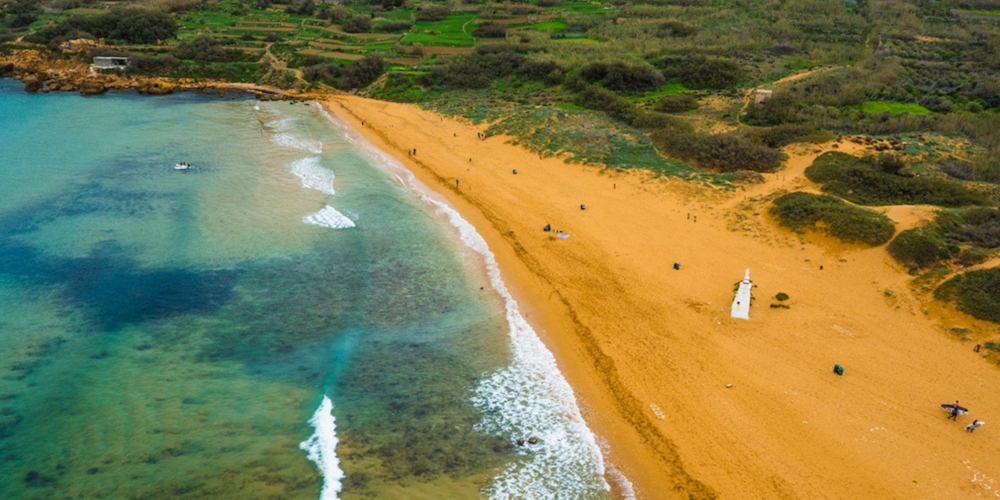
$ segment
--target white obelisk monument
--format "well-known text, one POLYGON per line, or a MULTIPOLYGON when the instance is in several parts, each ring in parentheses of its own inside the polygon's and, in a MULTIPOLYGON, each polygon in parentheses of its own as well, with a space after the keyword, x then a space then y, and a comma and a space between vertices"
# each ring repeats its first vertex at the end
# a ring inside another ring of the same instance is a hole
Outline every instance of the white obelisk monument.
POLYGON ((731 318, 749 319, 749 310, 751 298, 751 291, 752 285, 750 279, 750 270, 746 269, 745 278, 740 283, 731 308, 731 318))

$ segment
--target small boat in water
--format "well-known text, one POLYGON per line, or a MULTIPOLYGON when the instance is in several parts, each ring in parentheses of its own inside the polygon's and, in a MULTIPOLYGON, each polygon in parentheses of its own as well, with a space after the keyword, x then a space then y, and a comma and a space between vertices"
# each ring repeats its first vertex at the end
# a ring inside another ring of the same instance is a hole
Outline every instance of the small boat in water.
POLYGON ((191 165, 189 163, 181 162, 174 165, 173 169, 178 170, 187 170, 191 169, 191 165))

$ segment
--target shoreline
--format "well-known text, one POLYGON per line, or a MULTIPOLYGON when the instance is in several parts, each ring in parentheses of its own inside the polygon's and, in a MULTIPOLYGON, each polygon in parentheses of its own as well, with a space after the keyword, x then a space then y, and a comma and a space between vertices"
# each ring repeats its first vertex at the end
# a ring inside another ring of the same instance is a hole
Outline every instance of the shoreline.
MULTIPOLYGON (((989 394, 1000 385, 1000 370, 976 360, 971 348, 944 333, 953 326, 968 327, 970 339, 988 338, 996 327, 932 306, 910 292, 907 275, 880 249, 843 245, 812 234, 796 235, 780 229, 766 217, 767 194, 777 189, 813 189, 800 173, 823 148, 800 146, 781 172, 766 175, 765 183, 707 196, 692 193, 696 187, 674 179, 652 179, 641 173, 615 173, 538 156, 499 137, 476 139, 484 129, 416 107, 343 95, 326 98, 324 106, 410 170, 425 185, 448 200, 486 239, 522 312, 552 353, 576 394, 589 428, 610 446, 605 458, 634 483, 638 498, 837 498, 937 496, 975 497, 977 481, 1000 476, 989 446, 1000 432, 977 432, 975 441, 962 440, 934 409, 942 400, 974 401, 979 419, 1000 415, 1000 404, 989 394), (728 318, 729 284, 739 280, 747 266, 757 286, 749 323, 728 318), (781 290, 793 297, 791 310, 767 309, 768 298, 781 290), (827 371, 835 362, 847 366, 849 377, 832 379, 827 371), (571 235, 566 241, 540 230, 547 222, 571 235), (669 269, 673 261, 682 262, 682 272, 669 269)), ((902 227, 912 226, 925 214, 911 206, 886 208, 902 227)))
MULTIPOLYGON (((419 159, 420 148, 415 156, 403 156, 402 147, 375 129, 352 111, 335 105, 343 102, 340 95, 323 100, 324 109, 346 122, 378 148, 394 158, 411 172, 419 182, 452 205, 481 235, 495 256, 504 278, 524 317, 557 359, 558 367, 572 387, 585 421, 602 445, 606 468, 613 472, 606 474, 615 498, 632 498, 621 485, 621 480, 611 478, 617 471, 632 487, 644 482, 654 486, 662 476, 663 469, 659 467, 652 469, 642 466, 663 459, 663 453, 676 467, 678 459, 669 442, 654 447, 652 452, 640 448, 645 436, 628 431, 629 424, 623 428, 619 420, 601 409, 617 404, 612 400, 608 400, 601 387, 585 376, 587 359, 567 359, 565 351, 569 339, 552 340, 555 332, 576 332, 585 339, 572 346, 573 350, 594 352, 594 340, 578 320, 572 308, 556 287, 535 272, 516 239, 498 233, 497 225, 502 223, 480 205, 463 196, 460 182, 456 188, 450 180, 436 173, 432 167, 419 159), (621 443, 628 443, 628 453, 618 449, 621 443), (639 483, 636 476, 644 478, 639 483)), ((674 474, 682 477, 680 483, 696 491, 703 488, 679 467, 674 474)), ((381 102, 353 96, 342 96, 349 101, 381 102)), ((638 498, 681 498, 673 496, 650 496, 647 492, 638 498)), ((695 496, 691 498, 711 498, 707 496, 695 496)), ((551 158, 544 161, 562 162, 551 158)), ((524 151, 525 155, 533 156, 530 152, 524 151)))

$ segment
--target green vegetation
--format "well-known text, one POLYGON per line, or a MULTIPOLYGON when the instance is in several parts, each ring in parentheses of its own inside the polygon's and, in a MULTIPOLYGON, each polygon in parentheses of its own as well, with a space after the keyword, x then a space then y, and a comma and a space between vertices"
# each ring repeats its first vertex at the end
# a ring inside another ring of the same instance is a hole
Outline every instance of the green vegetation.
POLYGON ((780 292, 776 294, 775 299, 779 301, 784 301, 789 299, 789 297, 785 292, 780 292))
POLYGON ((476 14, 459 14, 437 19, 438 16, 432 16, 427 20, 421 20, 419 10, 417 16, 418 21, 414 25, 412 30, 400 41, 404 45, 414 45, 456 47, 471 47, 475 44, 475 40, 471 33, 472 29, 466 32, 466 25, 476 18, 476 14))
MULTIPOLYGON (((926 2, 915 0, 818 1, 695 0, 480 2, 450 3, 428 0, 354 0, 338 4, 300 0, 135 0, 117 6, 85 0, 0 0, 0 43, 10 47, 40 44, 55 52, 63 42, 76 38, 104 38, 112 49, 135 60, 134 72, 166 75, 224 75, 295 87, 331 85, 385 98, 434 106, 445 100, 464 102, 482 92, 506 106, 578 111, 614 120, 638 146, 622 141, 623 153, 578 151, 583 157, 631 156, 637 148, 660 155, 662 164, 679 165, 681 158, 709 171, 775 171, 783 161, 779 149, 796 142, 822 142, 844 134, 952 137, 972 142, 959 155, 933 150, 915 138, 906 144, 909 168, 892 174, 862 167, 842 169, 824 190, 860 203, 935 203, 950 207, 988 202, 978 192, 937 177, 936 170, 963 181, 1000 183, 1000 28, 991 12, 1000 10, 1000 0, 926 2), (352 63, 375 56, 395 73, 389 78, 344 78, 352 63), (755 104, 753 87, 773 89, 772 97, 755 104), (816 70, 810 76, 778 84, 778 80, 802 70, 816 70)), ((525 129, 520 141, 533 142, 534 129, 525 129)), ((740 177, 707 174, 714 181, 740 177)))
POLYGON ((873 114, 887 112, 894 114, 898 114, 909 113, 917 115, 926 115, 932 113, 928 109, 918 104, 914 103, 886 102, 877 102, 869 101, 862 104, 861 109, 868 114, 873 114))
POLYGON ((1000 209, 976 207, 959 212, 940 211, 933 221, 921 228, 901 232, 890 244, 887 249, 895 259, 910 268, 911 272, 932 267, 951 259, 960 266, 970 266, 988 260, 990 253, 1000 248, 1000 209))
POLYGON ((665 128, 653 133, 651 137, 656 145, 671 156, 690 161, 703 168, 726 172, 742 170, 761 172, 768 172, 776 170, 786 156, 774 149, 756 143, 739 135, 730 133, 714 134, 690 133, 665 128))
POLYGON ((919 269, 932 267, 941 261, 951 256, 949 249, 945 246, 941 237, 932 230, 925 229, 911 229, 903 231, 893 239, 886 249, 892 257, 901 263, 910 268, 912 272, 919 269))
POLYGON ((957 275, 943 284, 935 290, 934 295, 940 300, 954 302, 958 309, 979 319, 1000 323, 1000 267, 982 270, 972 271, 957 275))
POLYGON ((948 207, 989 204, 988 198, 954 182, 943 179, 923 176, 907 175, 904 170, 905 166, 898 158, 886 154, 879 158, 861 158, 838 152, 828 152, 819 156, 805 172, 809 179, 822 185, 823 191, 863 205, 927 204, 948 207))
POLYGON ((780 224, 799 232, 809 229, 822 231, 845 242, 855 242, 874 246, 886 243, 893 236, 894 228, 892 221, 882 214, 869 210, 854 206, 834 197, 800 192, 794 192, 782 196, 774 200, 770 213, 776 216, 780 224))

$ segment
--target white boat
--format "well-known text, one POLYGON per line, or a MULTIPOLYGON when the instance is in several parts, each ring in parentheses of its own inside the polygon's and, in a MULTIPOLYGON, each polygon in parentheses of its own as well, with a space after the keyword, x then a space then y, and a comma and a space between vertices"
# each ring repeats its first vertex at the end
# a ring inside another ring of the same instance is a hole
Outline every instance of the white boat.
POLYGON ((187 170, 191 168, 191 165, 187 163, 181 162, 182 163, 177 163, 173 168, 176 170, 187 170))

